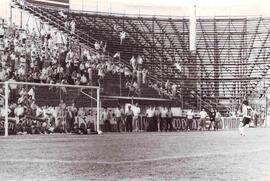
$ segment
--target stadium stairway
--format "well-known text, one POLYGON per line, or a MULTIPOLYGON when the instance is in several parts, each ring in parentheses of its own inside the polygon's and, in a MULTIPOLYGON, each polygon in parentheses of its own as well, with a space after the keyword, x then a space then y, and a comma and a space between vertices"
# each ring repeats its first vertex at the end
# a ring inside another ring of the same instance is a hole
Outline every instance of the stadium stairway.
MULTIPOLYGON (((76 88, 70 88, 50 87, 52 88, 47 87, 37 86, 35 91, 36 95, 36 101, 39 106, 51 105, 52 106, 58 106, 61 99, 63 99, 66 104, 71 105, 74 101, 77 106, 83 107, 96 106, 96 100, 90 99, 87 95, 83 94, 82 89, 76 88)), ((121 96, 120 93, 120 79, 119 75, 107 75, 104 79, 104 83, 105 87, 102 90, 100 94, 103 106, 111 107, 115 107, 118 103, 118 99, 109 98, 103 99, 102 97, 114 96, 127 97, 129 92, 125 85, 129 78, 121 77, 121 96)), ((160 98, 157 92, 152 88, 146 85, 141 85, 141 93, 140 97, 151 98, 160 98)), ((83 90, 85 93, 90 95, 96 98, 96 91, 91 95, 91 91, 83 90)))
MULTIPOLYGON (((76 29, 76 33, 75 35, 70 32, 71 31, 65 28, 63 19, 61 19, 60 15, 59 15, 57 10, 53 9, 44 8, 35 6, 30 5, 32 4, 27 3, 27 6, 23 7, 20 4, 16 3, 22 8, 23 8, 34 15, 40 17, 43 21, 47 22, 51 25, 64 32, 70 35, 73 39, 78 40, 82 43, 86 45, 90 48, 92 52, 95 52, 95 49, 93 47, 94 44, 97 40, 89 35, 89 34, 84 33, 82 30, 76 29)), ((154 89, 144 86, 142 88, 142 92, 146 93, 150 96, 157 95, 157 93, 154 89)), ((148 75, 148 78, 155 81, 160 82, 161 82, 157 77, 161 76, 156 72, 151 71, 148 75)), ((196 105, 197 101, 196 100, 196 96, 192 96, 194 100, 187 101, 189 106, 196 105)), ((115 91, 120 88, 119 87, 113 86, 114 87, 109 87, 108 90, 114 90, 108 92, 111 93, 115 91)), ((128 62, 121 59, 120 61, 126 66, 130 68, 130 66, 128 62)), ((127 90, 123 88, 122 90, 123 94, 127 94, 127 90)), ((108 82, 112 82, 109 79, 108 82)), ((125 86, 125 83, 121 84, 125 86)), ((106 94, 106 90, 105 88, 105 92, 106 94)), ((174 66, 173 69, 175 70, 174 66)), ((107 81, 106 79, 105 82, 107 81)))

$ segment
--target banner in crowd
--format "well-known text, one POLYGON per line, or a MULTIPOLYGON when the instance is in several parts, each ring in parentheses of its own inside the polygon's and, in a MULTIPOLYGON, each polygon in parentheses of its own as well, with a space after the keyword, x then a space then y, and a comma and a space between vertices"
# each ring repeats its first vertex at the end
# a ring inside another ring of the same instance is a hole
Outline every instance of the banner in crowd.
POLYGON ((28 126, 32 126, 33 124, 38 127, 41 127, 43 122, 46 122, 46 120, 47 119, 33 116, 26 116, 25 119, 27 127, 28 126))
MULTIPOLYGON (((9 134, 16 134, 16 120, 18 119, 14 118, 9 118, 8 123, 8 130, 9 134)), ((0 134, 3 135, 5 131, 5 122, 2 118, 0 121, 0 134)))
POLYGON ((241 119, 244 119, 241 117, 222 117, 221 120, 222 118, 222 122, 223 126, 222 124, 223 129, 227 129, 238 128, 239 126, 239 122, 240 124, 241 119))
MULTIPOLYGON (((238 128, 240 120, 243 118, 239 117, 223 117, 218 121, 219 129, 231 129, 238 128)), ((173 117, 173 119, 172 123, 174 128, 178 130, 185 130, 187 125, 187 122, 186 117, 173 117)), ((197 118, 193 119, 192 128, 197 129, 199 125, 199 117, 195 117, 197 118)), ((210 122, 209 118, 207 118, 205 123, 205 127, 208 128, 210 126, 210 122)), ((146 117, 143 116, 139 118, 144 122, 146 121, 146 117)), ((141 129, 140 127, 139 129, 141 129)))

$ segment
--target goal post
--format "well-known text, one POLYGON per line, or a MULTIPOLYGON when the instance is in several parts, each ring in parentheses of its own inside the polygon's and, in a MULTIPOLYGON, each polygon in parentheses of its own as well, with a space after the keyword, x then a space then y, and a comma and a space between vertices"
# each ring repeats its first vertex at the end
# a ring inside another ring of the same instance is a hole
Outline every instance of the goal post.
POLYGON ((2 84, 4 103, 1 112, 1 116, 4 122, 2 122, 4 129, 4 135, 8 136, 11 128, 15 129, 11 123, 12 121, 16 122, 16 131, 36 134, 47 130, 51 131, 56 129, 56 132, 69 132, 73 131, 88 134, 84 131, 94 131, 100 134, 100 87, 96 86, 85 86, 79 85, 57 84, 37 83, 25 82, 7 81, 2 84), (38 129, 36 125, 41 126, 38 129), (9 115, 11 111, 13 114, 9 115))

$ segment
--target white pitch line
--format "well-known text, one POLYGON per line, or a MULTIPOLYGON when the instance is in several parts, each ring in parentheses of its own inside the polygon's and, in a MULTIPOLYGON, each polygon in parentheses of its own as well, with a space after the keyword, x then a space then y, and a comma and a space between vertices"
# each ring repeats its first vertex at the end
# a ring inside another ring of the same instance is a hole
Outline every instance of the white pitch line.
POLYGON ((203 157, 214 156, 214 155, 219 156, 225 156, 238 154, 245 153, 245 154, 250 153, 254 153, 259 152, 266 151, 270 150, 270 148, 262 148, 264 149, 260 149, 245 151, 239 151, 223 153, 213 153, 199 154, 183 156, 172 156, 155 158, 143 159, 134 160, 120 161, 112 162, 114 161, 107 161, 79 160, 66 160, 46 159, 1 159, 0 162, 15 162, 34 163, 66 163, 70 164, 74 163, 87 164, 95 164, 112 165, 129 164, 151 162, 162 161, 169 160, 173 160, 189 158, 203 157))

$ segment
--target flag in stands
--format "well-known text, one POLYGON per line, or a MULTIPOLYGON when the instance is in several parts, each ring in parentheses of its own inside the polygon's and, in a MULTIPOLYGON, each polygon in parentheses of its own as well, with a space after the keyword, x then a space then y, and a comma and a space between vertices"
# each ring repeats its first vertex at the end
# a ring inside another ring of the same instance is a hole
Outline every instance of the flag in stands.
POLYGON ((70 4, 69 0, 26 0, 26 2, 31 3, 37 5, 48 6, 60 8, 69 8, 70 4))

